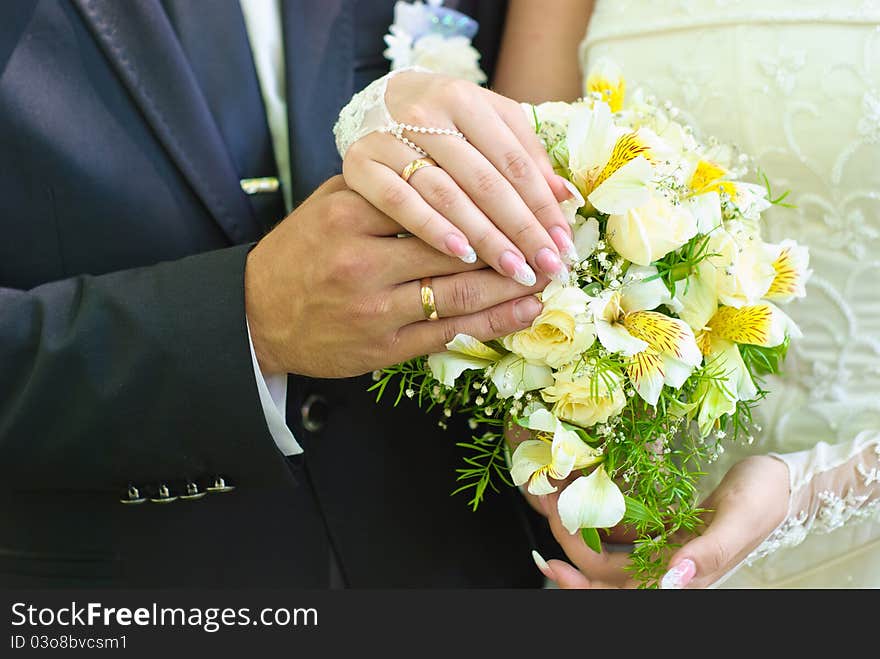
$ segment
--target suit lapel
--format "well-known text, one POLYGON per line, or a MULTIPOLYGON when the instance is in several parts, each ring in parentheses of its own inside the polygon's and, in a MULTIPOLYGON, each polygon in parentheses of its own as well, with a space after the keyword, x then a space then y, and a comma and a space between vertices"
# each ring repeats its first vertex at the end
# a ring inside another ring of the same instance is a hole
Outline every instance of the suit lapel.
POLYGON ((255 238, 258 230, 249 202, 240 188, 235 170, 225 144, 159 0, 73 0, 103 50, 168 153, 214 218, 232 242, 240 242, 255 238))
POLYGON ((301 201, 324 180, 340 172, 341 166, 336 150, 332 129, 339 111, 353 94, 354 0, 324 0, 320 2, 305 0, 282 0, 282 16, 284 31, 287 99, 294 203, 301 201))

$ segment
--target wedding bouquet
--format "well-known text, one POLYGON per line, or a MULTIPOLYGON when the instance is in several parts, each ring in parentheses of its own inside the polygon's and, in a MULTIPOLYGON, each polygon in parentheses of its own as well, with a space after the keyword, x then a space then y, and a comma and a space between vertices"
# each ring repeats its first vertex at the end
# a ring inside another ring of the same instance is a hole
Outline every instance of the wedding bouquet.
POLYGON ((808 272, 808 250, 790 241, 770 245, 761 238, 762 212, 785 197, 774 198, 765 175, 755 170, 748 156, 714 140, 700 141, 691 127, 678 120, 679 111, 638 91, 627 98, 624 80, 612 62, 600 62, 587 78, 585 97, 574 103, 553 102, 524 107, 558 174, 569 182, 572 199, 561 204, 573 230, 577 256, 568 282, 553 282, 539 295, 544 309, 528 329, 485 343, 465 335, 456 336, 443 351, 374 373, 378 398, 396 388, 396 402, 409 397, 428 410, 440 407, 444 418, 465 414, 474 435, 458 444, 465 455, 457 477, 475 510, 488 490, 506 482, 539 496, 560 490, 557 509, 564 527, 598 551, 601 543, 599 531, 623 523, 637 534, 631 568, 644 585, 654 585, 662 572, 662 553, 678 530, 694 531, 699 522, 696 489, 702 463, 716 459, 728 441, 752 441, 752 411, 765 394, 761 379, 778 372, 790 341, 801 333, 779 306, 803 295, 808 272), (756 174, 764 184, 745 182, 756 174))

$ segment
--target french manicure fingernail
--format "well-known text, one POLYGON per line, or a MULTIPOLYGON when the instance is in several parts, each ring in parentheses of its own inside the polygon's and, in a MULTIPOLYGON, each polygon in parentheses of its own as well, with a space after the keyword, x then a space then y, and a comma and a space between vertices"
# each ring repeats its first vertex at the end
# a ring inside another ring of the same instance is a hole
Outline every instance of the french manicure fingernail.
POLYGON ((505 251, 500 258, 500 264, 502 269, 517 282, 528 287, 534 286, 537 280, 536 274, 523 258, 510 251, 505 251))
POLYGON ((548 248, 545 247, 540 249, 536 255, 535 260, 536 264, 552 279, 563 282, 568 282, 568 269, 557 254, 548 248))
POLYGON ((570 181, 561 176, 562 181, 564 186, 567 190, 569 194, 568 200, 574 200, 580 196, 580 192, 574 184, 570 181))
POLYGON ((455 234, 449 234, 445 240, 446 248, 465 263, 470 264, 475 263, 477 259, 477 255, 465 238, 455 234))
POLYGON ((684 559, 665 574, 660 583, 660 589, 682 589, 690 583, 696 574, 696 564, 690 559, 684 559))
POLYGON ((556 575, 544 558, 534 549, 532 552, 532 557, 537 567, 545 577, 556 582, 556 575))
POLYGON ((542 304, 536 297, 531 296, 515 302, 514 309, 514 314, 517 320, 524 325, 530 325, 535 318, 539 315, 542 310, 542 304))
POLYGON ((576 248, 573 242, 566 231, 562 227, 554 226, 549 231, 551 237, 563 256, 569 263, 573 264, 579 261, 579 259, 576 248))

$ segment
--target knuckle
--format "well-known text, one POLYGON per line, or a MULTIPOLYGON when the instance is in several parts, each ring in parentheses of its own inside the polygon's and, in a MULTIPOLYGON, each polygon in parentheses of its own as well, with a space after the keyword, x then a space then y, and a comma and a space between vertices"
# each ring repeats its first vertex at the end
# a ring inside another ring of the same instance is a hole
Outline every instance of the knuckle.
POLYGON ((509 326, 504 307, 497 307, 489 310, 486 314, 486 323, 489 335, 485 338, 492 338, 506 334, 509 326))
POLYGON ((445 214, 456 205, 459 197, 457 189, 447 184, 439 183, 434 183, 429 192, 432 205, 441 213, 445 214))
POLYGON ((388 296, 365 296, 358 299, 352 310, 354 317, 369 320, 374 320, 386 316, 391 310, 390 302, 388 296))
POLYGON ((331 280, 338 284, 349 284, 353 283, 357 285, 361 284, 363 280, 371 271, 371 267, 367 258, 357 250, 352 249, 338 250, 331 260, 329 267, 329 276, 331 280))
POLYGON ((533 172, 532 167, 528 157, 524 153, 517 151, 511 151, 504 154, 503 158, 504 166, 504 172, 510 179, 519 181, 529 178, 533 172))
POLYGON ((534 204, 530 209, 537 216, 539 216, 548 213, 559 212, 559 206, 555 199, 547 199, 542 197, 539 201, 534 204))
POLYGON ((478 307, 478 303, 484 293, 483 288, 474 278, 468 277, 460 277, 453 281, 449 293, 449 301, 450 311, 460 314, 469 312, 478 307))
POLYGON ((398 209, 405 203, 407 195, 405 189, 396 181, 384 187, 380 194, 380 197, 384 206, 390 209, 398 209))
POLYGON ((496 170, 483 168, 477 171, 474 177, 474 183, 478 191, 485 196, 493 196, 500 191, 502 180, 500 176, 496 170))

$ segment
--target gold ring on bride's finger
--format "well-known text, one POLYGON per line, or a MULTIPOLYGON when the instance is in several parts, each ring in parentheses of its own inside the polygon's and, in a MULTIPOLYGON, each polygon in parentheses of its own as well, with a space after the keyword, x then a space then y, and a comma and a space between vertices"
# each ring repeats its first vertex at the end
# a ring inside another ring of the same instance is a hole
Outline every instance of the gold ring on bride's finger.
POLYGON ((431 277, 421 278, 420 284, 421 286, 420 293, 423 310, 425 317, 428 321, 435 321, 439 319, 435 303, 434 293, 431 277))
POLYGON ((415 159, 406 165, 401 174, 401 176, 405 182, 408 182, 411 176, 418 170, 424 167, 433 166, 438 166, 435 160, 429 157, 423 157, 415 159))

